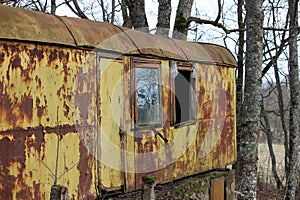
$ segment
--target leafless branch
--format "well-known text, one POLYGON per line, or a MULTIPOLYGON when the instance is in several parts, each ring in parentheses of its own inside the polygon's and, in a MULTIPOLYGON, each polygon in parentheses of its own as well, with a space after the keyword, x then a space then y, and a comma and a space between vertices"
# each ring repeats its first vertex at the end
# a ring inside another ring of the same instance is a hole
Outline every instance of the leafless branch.
POLYGON ((221 17, 222 10, 221 1, 222 0, 218 0, 218 14, 215 20, 216 23, 218 23, 221 17))
POLYGON ((77 1, 78 0, 73 0, 71 1, 65 0, 66 5, 70 8, 72 12, 81 18, 85 19, 89 19, 84 13, 81 9, 77 1), (73 2, 75 8, 73 8, 73 6, 69 3, 72 2, 73 2))
POLYGON ((216 27, 220 28, 227 34, 229 34, 233 32, 237 32, 241 30, 239 29, 228 29, 223 25, 225 24, 220 23, 215 20, 215 21, 208 20, 195 17, 189 17, 186 22, 186 26, 189 26, 190 23, 193 22, 200 24, 207 24, 212 25, 216 27))

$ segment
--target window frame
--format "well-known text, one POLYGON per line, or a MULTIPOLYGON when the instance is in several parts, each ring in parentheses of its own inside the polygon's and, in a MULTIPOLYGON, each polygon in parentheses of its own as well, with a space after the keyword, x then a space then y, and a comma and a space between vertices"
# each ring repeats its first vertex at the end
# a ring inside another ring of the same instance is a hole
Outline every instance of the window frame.
POLYGON ((170 111, 170 125, 176 127, 174 128, 179 127, 191 124, 193 124, 196 122, 197 110, 197 98, 195 94, 196 88, 196 78, 191 76, 194 70, 195 70, 194 65, 194 64, 186 62, 183 62, 170 61, 170 86, 171 90, 170 111), (192 87, 189 92, 190 93, 189 98, 189 119, 185 121, 181 121, 178 123, 176 119, 177 112, 176 111, 176 88, 175 77, 172 76, 172 72, 171 71, 173 62, 176 62, 178 72, 177 76, 181 73, 178 71, 186 71, 190 72, 190 76, 188 81, 191 85, 192 87))
POLYGON ((133 126, 131 126, 135 129, 145 129, 162 127, 163 116, 162 95, 162 88, 161 67, 161 60, 149 59, 133 58, 131 64, 132 71, 131 74, 131 103, 132 107, 131 112, 133 126), (157 70, 157 77, 158 83, 157 81, 158 86, 159 104, 159 114, 160 118, 158 123, 151 123, 143 125, 138 124, 138 113, 137 96, 137 92, 136 88, 137 84, 136 79, 136 69, 138 68, 158 69, 157 70))

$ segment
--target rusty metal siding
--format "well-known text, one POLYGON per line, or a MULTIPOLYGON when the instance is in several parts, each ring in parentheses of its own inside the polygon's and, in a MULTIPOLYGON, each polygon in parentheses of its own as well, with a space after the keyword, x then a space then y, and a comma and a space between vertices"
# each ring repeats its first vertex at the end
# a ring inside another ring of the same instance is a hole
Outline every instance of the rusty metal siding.
MULTIPOLYGON (((235 123, 235 69, 212 65, 198 64, 196 66, 199 76, 196 83, 196 94, 198 94, 198 113, 197 120, 191 124, 176 128, 170 125, 170 90, 166 87, 170 85, 169 61, 167 60, 162 62, 162 85, 166 86, 163 90, 163 100, 164 126, 159 131, 170 141, 167 145, 151 131, 142 131, 131 129, 127 134, 138 136, 134 139, 135 143, 135 168, 136 172, 135 183, 135 189, 141 188, 142 181, 141 177, 148 172, 157 177, 157 183, 165 183, 170 181, 213 169, 220 168, 234 163, 236 158, 235 123), (148 151, 153 152, 151 155, 147 155, 148 151), (136 173, 141 171, 144 173, 136 173)), ((131 112, 127 109, 126 112, 131 112)))
POLYGON ((170 141, 167 145, 151 131, 136 132, 133 128, 131 93, 131 57, 124 56, 124 61, 100 58, 100 83, 96 85, 96 57, 95 53, 79 50, 12 42, 1 42, 1 88, 1 125, 1 155, 5 155, 7 150, 11 153, 6 156, 1 156, 1 185, 3 198, 8 198, 44 199, 49 197, 49 185, 54 180, 49 173, 44 173, 54 169, 55 152, 57 133, 61 134, 60 139, 62 148, 59 158, 59 183, 68 187, 69 194, 77 198, 84 196, 92 197, 98 194, 94 185, 100 185, 102 189, 111 190, 120 189, 123 184, 127 192, 141 188, 141 177, 146 172, 150 172, 157 177, 157 183, 165 183, 176 179, 232 164, 236 160, 235 133, 235 69, 212 65, 196 64, 196 69, 199 75, 196 82, 196 94, 198 94, 198 111, 196 123, 176 128, 170 125, 170 75, 169 60, 162 60, 161 71, 163 106, 164 126, 159 130, 170 141), (100 99, 99 107, 100 113, 98 121, 95 121, 96 111, 96 98, 100 99), (111 146, 107 146, 107 141, 111 142, 117 150, 111 152, 111 146), (110 157, 114 157, 113 163, 105 163, 110 157), (150 156, 145 156, 148 151, 155 152, 150 156), (100 91, 98 98, 95 94, 98 87, 100 91), (95 123, 99 123, 100 132, 96 128, 95 123), (98 136, 100 140, 100 145, 96 143, 98 136), (120 131, 127 133, 121 137, 120 131), (120 172, 126 167, 125 173, 120 172))
POLYGON ((54 181, 53 177, 55 169, 57 134, 60 134, 60 147, 58 174, 58 183, 66 186, 69 190, 70 195, 76 198, 80 196, 95 196, 93 168, 95 164, 92 154, 93 147, 86 142, 91 142, 94 137, 94 119, 87 115, 85 110, 81 110, 83 103, 92 115, 95 109, 94 98, 93 74, 94 67, 85 68, 85 73, 80 67, 81 65, 94 66, 95 54, 83 51, 17 42, 6 42, 0 41, 0 48, 0 70, 0 108, 1 112, 0 119, 0 185, 0 199, 49 199, 51 185, 54 181))
MULTIPOLYGON (((4 131, 20 129, 25 131, 29 127, 55 127, 57 122, 55 107, 59 106, 61 116, 59 120, 61 126, 70 125, 74 124, 73 119, 72 103, 74 95, 77 100, 88 97, 81 96, 80 90, 74 90, 74 82, 81 74, 78 68, 79 64, 85 62, 88 53, 80 51, 73 51, 66 49, 50 47, 46 47, 41 45, 24 44, 15 42, 1 42, 0 47, 3 57, 3 62, 1 63, 1 98, 2 110, 0 131, 4 131)), ((85 118, 81 123, 92 124, 92 119, 85 118)), ((80 88, 83 80, 78 79, 80 88)))

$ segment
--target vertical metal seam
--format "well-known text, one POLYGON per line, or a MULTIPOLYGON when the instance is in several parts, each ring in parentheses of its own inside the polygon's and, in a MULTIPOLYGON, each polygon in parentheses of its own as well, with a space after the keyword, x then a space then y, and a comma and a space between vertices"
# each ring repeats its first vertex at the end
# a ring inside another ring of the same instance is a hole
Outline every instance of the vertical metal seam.
MULTIPOLYGON (((172 40, 172 41, 175 45, 183 54, 186 58, 187 61, 189 61, 189 59, 187 55, 177 42, 174 40, 172 40)), ((170 58, 170 60, 171 60, 171 59, 170 58)))
POLYGON ((71 30, 68 26, 63 20, 62 18, 56 15, 54 16, 57 17, 64 25, 67 29, 74 41, 75 46, 78 46, 78 44, 76 40, 74 35, 73 34, 71 30))
POLYGON ((128 190, 127 189, 127 157, 126 153, 127 147, 127 136, 126 117, 126 111, 125 113, 126 105, 126 98, 127 96, 126 91, 127 91, 125 87, 123 86, 127 85, 125 84, 126 80, 128 83, 128 80, 126 79, 128 75, 128 71, 124 71, 124 65, 128 65, 131 64, 127 62, 128 58, 127 57, 123 57, 122 68, 123 66, 123 79, 122 77, 123 87, 123 92, 125 99, 123 99, 123 121, 121 126, 123 130, 122 129, 122 133, 121 138, 122 136, 123 149, 121 149, 121 153, 123 150, 123 162, 124 178, 124 191, 128 190))
POLYGON ((100 56, 99 52, 96 52, 96 75, 95 73, 96 79, 96 101, 95 128, 95 139, 96 143, 95 148, 96 162, 96 179, 97 183, 95 183, 96 188, 94 189, 98 192, 101 191, 101 172, 100 165, 101 167, 100 158, 100 149, 98 149, 100 140, 99 139, 99 120, 100 110, 99 106, 100 106, 99 100, 100 94, 99 96, 100 89, 99 91, 100 83, 100 72, 101 74, 100 67, 100 56))
MULTIPOLYGON (((141 53, 143 56, 143 54, 140 50, 138 46, 129 35, 130 34, 126 34, 128 33, 121 28, 121 27, 114 25, 114 26, 123 32, 133 44, 136 48, 140 55, 141 53)), ((127 53, 129 53, 128 51, 127 53)))

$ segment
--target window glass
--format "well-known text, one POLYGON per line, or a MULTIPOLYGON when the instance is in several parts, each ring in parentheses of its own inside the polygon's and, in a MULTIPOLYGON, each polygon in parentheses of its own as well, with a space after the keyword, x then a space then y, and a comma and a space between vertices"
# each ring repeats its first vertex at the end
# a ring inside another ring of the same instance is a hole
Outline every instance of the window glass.
POLYGON ((158 68, 135 67, 135 79, 136 83, 135 87, 136 94, 137 124, 140 126, 159 124, 161 123, 160 99, 159 77, 158 68))

